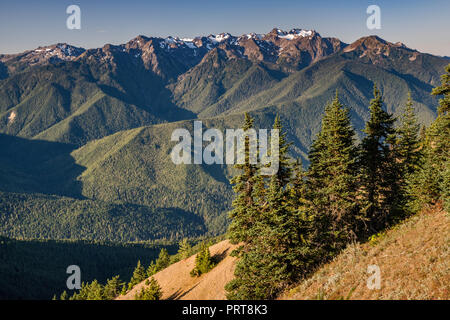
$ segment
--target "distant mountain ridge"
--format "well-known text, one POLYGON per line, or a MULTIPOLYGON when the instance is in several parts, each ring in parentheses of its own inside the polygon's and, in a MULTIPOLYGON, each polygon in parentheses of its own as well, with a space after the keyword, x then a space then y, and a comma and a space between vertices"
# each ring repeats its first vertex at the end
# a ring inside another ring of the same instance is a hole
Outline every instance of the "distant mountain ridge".
MULTIPOLYGON (((141 126, 193 118, 217 116, 221 114, 277 105, 286 98, 275 98, 293 83, 298 83, 298 74, 307 68, 312 67, 306 74, 314 74, 313 69, 324 66, 321 61, 347 60, 345 65, 354 64, 380 67, 380 71, 405 79, 416 101, 429 106, 431 101, 423 92, 424 86, 436 84, 439 79, 439 72, 449 59, 420 53, 401 44, 393 44, 374 36, 364 37, 348 45, 335 38, 323 38, 315 30, 293 29, 288 32, 275 28, 267 34, 247 34, 237 37, 227 33, 198 37, 193 39, 163 38, 139 36, 122 45, 106 45, 101 48, 87 50, 64 44, 52 45, 13 55, 0 55, 0 110, 0 132, 31 138, 39 138, 82 145, 90 140, 100 138, 118 131, 141 126), (266 92, 282 84, 282 87, 264 98, 266 92)), ((328 84, 337 71, 326 69, 323 79, 303 79, 304 83, 297 86, 328 84)), ((353 107, 360 101, 349 101, 349 106, 353 107)), ((294 101, 301 90, 291 94, 294 101)))
POLYGON ((215 48, 227 49, 234 52, 238 57, 246 57, 252 60, 272 62, 287 60, 292 67, 304 66, 320 58, 340 50, 348 45, 335 38, 323 38, 315 30, 293 29, 287 32, 275 27, 271 32, 264 34, 258 34, 252 33, 239 36, 234 36, 228 33, 196 37, 191 39, 174 37, 170 36, 165 38, 155 37, 138 36, 125 44, 117 45, 106 44, 104 47, 96 49, 86 49, 63 43, 41 47, 21 53, 0 55, 0 61, 8 66, 9 71, 13 73, 25 64, 29 66, 33 66, 48 63, 64 61, 74 61, 88 59, 92 56, 101 59, 108 59, 110 52, 124 52, 142 60, 146 63, 151 62, 154 53, 161 49, 187 61, 187 66, 191 67, 201 59, 207 53, 215 48), (307 53, 308 59, 304 61, 306 57, 300 57, 300 52, 307 53))

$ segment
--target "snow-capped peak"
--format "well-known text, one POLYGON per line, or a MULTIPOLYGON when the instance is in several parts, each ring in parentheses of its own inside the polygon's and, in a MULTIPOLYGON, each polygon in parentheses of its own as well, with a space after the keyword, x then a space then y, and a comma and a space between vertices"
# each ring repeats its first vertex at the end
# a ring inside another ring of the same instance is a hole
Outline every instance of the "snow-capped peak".
POLYGON ((220 33, 222 34, 213 35, 209 35, 208 38, 211 42, 215 43, 219 43, 232 37, 231 34, 227 33, 220 33))
POLYGON ((40 47, 30 52, 34 55, 36 55, 48 57, 55 56, 63 60, 71 60, 77 57, 83 53, 85 49, 72 46, 65 43, 57 43, 59 44, 42 47, 40 47))
POLYGON ((246 34, 242 36, 245 37, 248 39, 262 40, 264 36, 265 35, 253 33, 249 33, 251 34, 246 34))
POLYGON ((285 39, 292 40, 296 38, 303 37, 301 38, 312 36, 313 34, 313 30, 295 29, 293 29, 288 32, 282 31, 284 30, 277 29, 277 34, 279 38, 285 39))
POLYGON ((184 38, 180 39, 181 38, 175 37, 170 36, 166 38, 160 44, 162 48, 173 47, 186 46, 192 49, 196 49, 197 47, 194 42, 195 39, 188 38, 184 38))

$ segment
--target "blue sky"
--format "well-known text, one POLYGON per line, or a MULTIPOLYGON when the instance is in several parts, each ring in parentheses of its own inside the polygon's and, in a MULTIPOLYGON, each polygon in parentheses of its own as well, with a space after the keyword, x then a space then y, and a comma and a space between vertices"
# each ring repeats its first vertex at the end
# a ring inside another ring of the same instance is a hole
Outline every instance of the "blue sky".
POLYGON ((30 1, 17 0, 8 2, 1 0, 0 5, 0 53, 14 53, 59 42, 64 42, 87 48, 100 47, 107 43, 117 44, 124 43, 138 35, 191 37, 226 32, 236 35, 253 32, 268 33, 274 26, 286 30, 296 27, 316 30, 323 36, 334 36, 349 44, 362 36, 376 34, 388 41, 395 42, 400 41, 417 50, 434 54, 450 56, 450 20, 448 16, 450 9, 450 0, 419 1, 415 0, 406 1, 402 0, 372 1, 356 0, 350 1, 304 0, 258 0, 220 0, 150 0, 144 1, 88 0, 80 1, 52 0, 30 1), (66 8, 72 4, 80 5, 81 11, 81 30, 70 30, 66 28, 66 8), (376 3, 381 9, 381 30, 369 30, 366 26, 366 7, 376 3))

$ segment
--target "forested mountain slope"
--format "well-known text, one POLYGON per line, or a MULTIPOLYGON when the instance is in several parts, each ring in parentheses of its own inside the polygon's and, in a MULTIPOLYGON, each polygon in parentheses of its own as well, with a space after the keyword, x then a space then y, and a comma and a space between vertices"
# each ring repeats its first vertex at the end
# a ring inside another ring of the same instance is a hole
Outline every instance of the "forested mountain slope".
POLYGON ((436 115, 437 99, 428 93, 439 81, 439 76, 449 59, 418 52, 398 43, 390 43, 374 36, 362 38, 348 45, 334 38, 326 38, 312 30, 295 29, 288 31, 275 29, 265 35, 249 34, 236 37, 226 33, 199 37, 194 39, 160 38, 139 36, 122 45, 106 45, 102 48, 86 50, 63 44, 42 47, 15 55, 0 55, 0 177, 2 234, 13 237, 77 238, 120 240, 167 238, 178 238, 203 234, 216 235, 226 230, 232 195, 229 179, 234 171, 226 165, 174 165, 170 158, 170 152, 175 143, 170 140, 173 129, 186 128, 192 133, 194 120, 202 120, 203 128, 234 129, 242 126, 244 112, 249 112, 255 119, 255 128, 271 128, 276 114, 280 115, 288 140, 293 142, 290 155, 302 158, 307 165, 307 151, 320 127, 320 120, 326 104, 338 90, 342 103, 350 108, 351 119, 359 138, 367 116, 374 82, 382 90, 387 110, 397 115, 404 105, 409 91, 420 122, 428 125, 436 115), (109 234, 98 229, 106 224, 108 229, 116 229, 119 222, 122 232, 109 234))

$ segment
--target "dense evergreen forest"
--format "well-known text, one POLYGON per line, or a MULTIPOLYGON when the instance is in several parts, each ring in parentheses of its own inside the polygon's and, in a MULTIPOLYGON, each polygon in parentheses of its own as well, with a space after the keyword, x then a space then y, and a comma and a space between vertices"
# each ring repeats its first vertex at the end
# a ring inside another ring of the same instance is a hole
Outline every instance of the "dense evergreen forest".
POLYGON ((23 240, 17 240, 0 237, 0 299, 51 299, 56 292, 63 292, 66 288, 66 281, 69 276, 66 272, 66 268, 70 265, 78 265, 81 270, 81 279, 85 282, 90 282, 96 279, 103 283, 114 274, 119 274, 125 279, 131 277, 137 261, 148 264, 157 257, 162 248, 171 254, 176 253, 177 245, 169 242, 127 243, 115 243, 88 241, 23 240))

